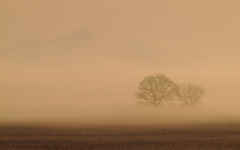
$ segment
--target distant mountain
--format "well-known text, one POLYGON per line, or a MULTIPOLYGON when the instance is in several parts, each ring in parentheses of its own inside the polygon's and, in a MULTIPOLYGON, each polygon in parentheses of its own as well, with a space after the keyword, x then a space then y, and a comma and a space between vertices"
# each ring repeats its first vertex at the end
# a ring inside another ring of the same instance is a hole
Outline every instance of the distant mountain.
POLYGON ((53 40, 36 42, 28 41, 15 45, 0 52, 5 53, 10 53, 15 52, 20 53, 24 53, 24 51, 28 51, 29 52, 44 49, 54 48, 63 49, 70 49, 75 47, 79 44, 85 41, 89 41, 93 40, 97 38, 98 37, 89 31, 83 28, 77 31, 66 35, 57 39, 53 40))
POLYGON ((83 28, 77 31, 66 35, 55 40, 49 41, 41 42, 41 44, 45 44, 47 46, 55 48, 64 49, 68 48, 73 48, 77 46, 81 43, 85 41, 89 41, 93 40, 97 38, 94 34, 83 28))
POLYGON ((83 28, 75 32, 71 33, 59 38, 54 40, 44 41, 35 42, 31 41, 26 41, 19 44, 13 46, 2 51, 0 51, 0 56, 2 60, 4 59, 11 62, 12 61, 26 61, 26 62, 30 60, 39 61, 46 61, 44 60, 50 59, 50 60, 54 58, 65 57, 64 55, 76 47, 77 47, 82 44, 88 42, 90 42, 98 38, 98 37, 89 31, 83 28))
POLYGON ((111 59, 117 60, 122 62, 142 64, 161 65, 170 65, 177 62, 178 64, 191 61, 191 62, 195 61, 200 57, 195 57, 189 53, 186 54, 179 51, 174 50, 164 38, 160 35, 154 33, 150 33, 141 35, 137 35, 123 40, 115 40, 111 38, 103 39, 105 38, 99 38, 95 35, 89 31, 85 29, 81 29, 77 31, 66 35, 61 37, 54 40, 34 42, 28 41, 18 44, 3 51, 0 51, 0 62, 4 62, 18 64, 47 64, 45 65, 54 64, 68 64, 65 62, 77 63, 81 63, 92 62, 96 61, 99 62, 104 61, 107 59, 111 59))

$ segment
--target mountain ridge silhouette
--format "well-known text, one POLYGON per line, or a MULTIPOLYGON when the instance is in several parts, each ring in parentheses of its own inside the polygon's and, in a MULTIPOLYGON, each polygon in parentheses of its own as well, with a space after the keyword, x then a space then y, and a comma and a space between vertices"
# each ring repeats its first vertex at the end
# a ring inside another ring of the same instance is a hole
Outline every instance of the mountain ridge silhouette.
POLYGON ((70 48, 70 49, 75 47, 80 43, 86 41, 90 41, 95 39, 98 38, 98 37, 91 32, 84 28, 83 28, 68 34, 56 39, 52 40, 42 41, 35 42, 28 40, 30 41, 25 41, 21 43, 15 45, 1 51, 2 52, 6 53, 15 51, 15 52, 17 51, 33 49, 41 49, 45 47, 63 49, 70 48))

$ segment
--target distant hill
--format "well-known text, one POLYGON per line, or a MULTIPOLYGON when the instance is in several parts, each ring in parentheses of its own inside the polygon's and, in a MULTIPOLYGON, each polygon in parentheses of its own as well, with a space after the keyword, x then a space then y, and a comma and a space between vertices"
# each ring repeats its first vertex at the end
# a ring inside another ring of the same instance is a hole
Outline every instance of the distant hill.
POLYGON ((89 31, 85 29, 81 29, 77 31, 66 35, 55 40, 49 41, 41 42, 41 44, 46 44, 44 45, 49 46, 55 48, 64 49, 68 48, 73 48, 77 46, 82 42, 86 41, 90 41, 95 39, 98 37, 94 35, 94 34, 89 31))
POLYGON ((26 41, 11 47, 0 52, 0 62, 8 63, 21 64, 42 64, 46 65, 57 64, 57 65, 68 64, 68 62, 78 64, 87 64, 90 62, 102 63, 101 62, 116 60, 121 62, 138 64, 159 65, 163 65, 167 66, 177 64, 177 65, 189 63, 193 64, 194 63, 202 64, 205 59, 212 57, 207 55, 201 51, 185 51, 174 48, 164 38, 164 36, 158 35, 154 33, 147 33, 142 35, 138 35, 122 40, 116 40, 113 38, 99 38, 95 35, 89 31, 85 29, 81 29, 74 32, 63 36, 54 40, 34 42, 32 41, 26 41))
POLYGON ((6 62, 15 63, 34 64, 36 63, 41 64, 43 63, 48 65, 52 63, 56 64, 60 64, 70 62, 84 63, 84 60, 101 62, 102 61, 106 61, 106 59, 114 59, 123 62, 129 63, 150 64, 152 65, 167 64, 172 62, 172 60, 177 60, 176 55, 172 53, 166 42, 157 35, 151 33, 142 35, 138 35, 122 40, 107 39, 99 38, 95 35, 89 31, 85 29, 81 29, 77 31, 66 35, 54 40, 34 42, 28 41, 18 44, 5 50, 0 52, 0 61, 3 60, 6 62))
POLYGON ((62 49, 73 48, 77 46, 81 42, 93 40, 97 38, 94 34, 84 28, 72 33, 71 33, 59 38, 54 40, 44 41, 34 42, 30 41, 26 41, 22 43, 15 45, 2 51, 4 53, 8 53, 19 51, 24 51, 32 49, 38 50, 44 48, 58 48, 62 49))
POLYGON ((98 37, 89 31, 83 28, 75 32, 66 35, 54 40, 44 41, 35 42, 31 41, 26 41, 19 44, 13 46, 2 51, 0 51, 0 55, 1 59, 4 59, 8 61, 29 61, 45 61, 49 59, 51 60, 52 58, 63 57, 65 53, 72 50, 73 49, 84 43, 93 41, 94 40, 98 38, 98 37))

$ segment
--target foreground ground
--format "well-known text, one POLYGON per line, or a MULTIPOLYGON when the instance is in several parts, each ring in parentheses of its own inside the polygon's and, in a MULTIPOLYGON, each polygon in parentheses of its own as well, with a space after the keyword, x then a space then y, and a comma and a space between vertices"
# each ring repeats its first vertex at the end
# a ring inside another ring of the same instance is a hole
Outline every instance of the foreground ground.
POLYGON ((0 149, 3 150, 83 150, 94 149, 98 150, 103 149, 107 149, 111 150, 116 149, 125 149, 129 150, 133 149, 140 150, 156 149, 177 150, 201 150, 205 149, 212 150, 236 150, 240 149, 240 123, 236 124, 214 124, 176 125, 146 125, 142 126, 138 125, 99 125, 75 127, 51 126, 4 125, 0 125, 0 149))

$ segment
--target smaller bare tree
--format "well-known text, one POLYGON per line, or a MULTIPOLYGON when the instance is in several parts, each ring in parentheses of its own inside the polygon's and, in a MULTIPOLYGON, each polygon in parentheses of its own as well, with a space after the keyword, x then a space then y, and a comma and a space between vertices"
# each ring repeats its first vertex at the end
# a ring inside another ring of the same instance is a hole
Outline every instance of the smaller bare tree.
POLYGON ((190 107, 194 107, 200 104, 201 104, 201 99, 203 96, 205 92, 205 89, 203 87, 191 84, 183 84, 179 86, 178 96, 180 100, 182 106, 190 107))

